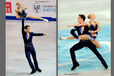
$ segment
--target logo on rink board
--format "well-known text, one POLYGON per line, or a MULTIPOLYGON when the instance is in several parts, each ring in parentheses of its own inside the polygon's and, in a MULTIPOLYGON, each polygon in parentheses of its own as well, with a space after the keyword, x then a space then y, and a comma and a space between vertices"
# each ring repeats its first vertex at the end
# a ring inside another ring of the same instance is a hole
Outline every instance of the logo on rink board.
POLYGON ((51 13, 53 12, 54 14, 56 11, 56 5, 52 4, 50 4, 50 1, 35 1, 33 4, 33 11, 36 13, 41 13, 39 12, 48 13, 46 12, 51 13))
POLYGON ((40 9, 41 7, 39 3, 34 3, 33 5, 33 9, 35 13, 39 13, 41 10, 40 9))

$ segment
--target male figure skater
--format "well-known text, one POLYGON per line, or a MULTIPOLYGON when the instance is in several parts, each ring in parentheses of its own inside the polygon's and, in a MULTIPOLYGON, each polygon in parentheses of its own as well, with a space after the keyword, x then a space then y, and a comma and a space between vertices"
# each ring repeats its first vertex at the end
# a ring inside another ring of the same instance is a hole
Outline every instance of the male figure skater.
POLYGON ((35 49, 32 43, 32 40, 33 36, 47 36, 47 34, 42 33, 38 33, 30 32, 30 26, 28 25, 24 26, 24 19, 22 19, 22 35, 24 42, 25 50, 25 54, 29 64, 32 70, 33 71, 29 74, 34 74, 36 71, 41 72, 41 70, 38 65, 36 54, 35 49), (34 65, 31 60, 31 54, 34 62, 34 65), (25 29, 25 30, 24 31, 24 29, 25 29))
MULTIPOLYGON (((72 66, 71 70, 77 69, 75 68, 79 66, 79 64, 76 59, 75 52, 76 51, 84 47, 88 47, 98 58, 101 62, 105 68, 106 70, 108 67, 108 66, 105 61, 96 48, 96 46, 89 40, 83 40, 79 39, 80 41, 72 47, 70 49, 71 58, 73 63, 73 68, 72 66)), ((85 26, 82 32, 82 28, 80 29, 81 28, 77 28, 78 35, 88 34, 89 32, 89 27, 85 26)), ((84 23, 85 18, 84 20, 85 17, 84 14, 83 16, 78 16, 78 22, 81 23, 79 24, 84 23)), ((80 38, 76 36, 76 33, 74 36, 74 32, 72 29, 71 33, 71 35, 72 33, 75 38, 80 38)))

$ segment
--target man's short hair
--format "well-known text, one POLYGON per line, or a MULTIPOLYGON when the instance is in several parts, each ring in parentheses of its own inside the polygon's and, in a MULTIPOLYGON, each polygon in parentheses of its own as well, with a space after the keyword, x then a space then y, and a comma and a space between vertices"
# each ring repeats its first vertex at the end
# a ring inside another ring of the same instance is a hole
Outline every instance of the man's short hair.
POLYGON ((78 15, 83 19, 84 22, 86 18, 85 15, 81 14, 78 15))
POLYGON ((29 25, 27 25, 24 27, 26 29, 31 26, 29 25))

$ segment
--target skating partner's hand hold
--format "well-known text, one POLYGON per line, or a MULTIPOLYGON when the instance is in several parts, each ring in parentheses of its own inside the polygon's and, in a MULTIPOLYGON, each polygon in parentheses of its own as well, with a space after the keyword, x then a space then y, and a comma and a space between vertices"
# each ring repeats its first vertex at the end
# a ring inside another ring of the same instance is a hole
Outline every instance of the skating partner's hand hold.
POLYGON ((47 36, 49 34, 45 33, 44 36, 47 36))
POLYGON ((49 23, 49 20, 47 19, 44 19, 42 20, 46 22, 49 23))
POLYGON ((90 31, 90 32, 92 36, 92 37, 96 37, 97 35, 95 31, 90 31))
POLYGON ((79 37, 78 40, 82 40, 83 39, 79 37))
POLYGON ((95 33, 95 31, 90 31, 91 34, 95 33))

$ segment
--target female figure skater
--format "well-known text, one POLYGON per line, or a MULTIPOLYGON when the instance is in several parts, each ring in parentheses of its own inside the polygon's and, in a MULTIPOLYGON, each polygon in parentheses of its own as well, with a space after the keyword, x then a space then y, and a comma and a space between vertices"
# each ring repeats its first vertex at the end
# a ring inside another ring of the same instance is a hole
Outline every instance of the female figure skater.
POLYGON ((21 2, 18 2, 16 3, 17 7, 15 10, 16 14, 17 14, 16 18, 26 18, 26 17, 34 19, 39 19, 43 20, 47 22, 50 22, 46 19, 42 18, 33 16, 25 12, 25 11, 27 8, 23 6, 22 8, 21 2))
POLYGON ((101 48, 101 47, 97 40, 96 41, 97 34, 98 36, 98 31, 102 30, 101 29, 100 24, 96 21, 95 20, 95 15, 91 13, 91 14, 88 15, 88 18, 91 20, 89 22, 81 24, 69 25, 68 26, 68 27, 77 26, 88 26, 90 30, 91 31, 87 34, 81 35, 78 37, 82 40, 90 40, 97 48, 101 48))

